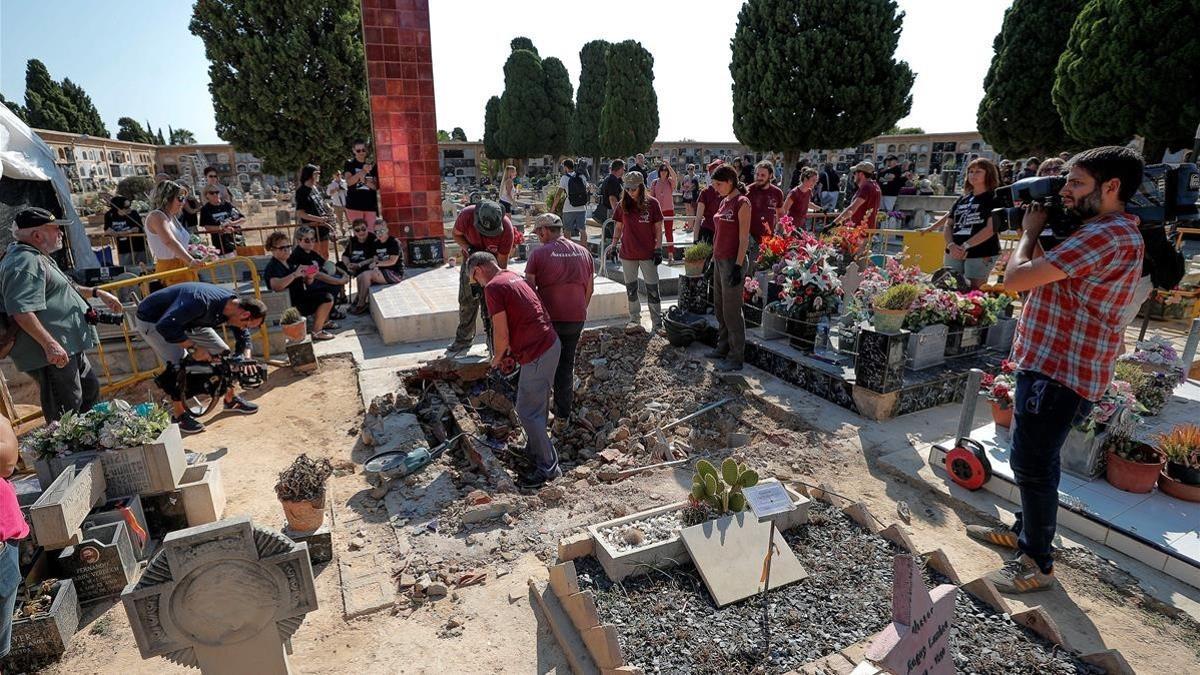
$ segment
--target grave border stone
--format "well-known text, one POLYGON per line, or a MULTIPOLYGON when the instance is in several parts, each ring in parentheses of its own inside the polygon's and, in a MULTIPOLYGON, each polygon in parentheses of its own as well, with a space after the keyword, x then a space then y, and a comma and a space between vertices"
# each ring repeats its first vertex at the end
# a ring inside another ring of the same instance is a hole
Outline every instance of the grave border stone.
POLYGON ((29 508, 30 521, 35 538, 41 546, 47 549, 60 549, 79 542, 83 533, 80 527, 93 507, 105 500, 106 482, 100 462, 93 460, 82 466, 72 465, 66 467, 29 508))
POLYGON ((36 461, 35 465, 39 479, 48 486, 55 475, 68 466, 83 461, 99 459, 102 466, 109 496, 118 497, 133 494, 148 494, 175 490, 187 464, 178 424, 170 424, 153 442, 121 449, 81 452, 36 461))

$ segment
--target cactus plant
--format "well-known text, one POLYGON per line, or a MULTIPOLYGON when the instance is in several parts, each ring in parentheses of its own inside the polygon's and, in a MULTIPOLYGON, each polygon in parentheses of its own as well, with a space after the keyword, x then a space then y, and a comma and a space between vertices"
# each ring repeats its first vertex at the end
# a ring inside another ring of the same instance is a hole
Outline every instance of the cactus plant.
POLYGON ((693 502, 706 504, 718 516, 730 513, 736 513, 746 509, 747 503, 742 493, 743 489, 757 484, 759 477, 757 472, 748 468, 746 464, 740 464, 731 458, 726 458, 722 463, 720 471, 710 462, 702 459, 697 462, 690 497, 693 502))

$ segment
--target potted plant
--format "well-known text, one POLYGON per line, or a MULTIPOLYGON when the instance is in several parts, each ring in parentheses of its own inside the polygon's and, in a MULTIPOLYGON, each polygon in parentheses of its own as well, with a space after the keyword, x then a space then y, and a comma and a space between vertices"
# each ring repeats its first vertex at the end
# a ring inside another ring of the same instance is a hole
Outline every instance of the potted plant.
POLYGON ((873 302, 873 325, 876 331, 887 333, 899 333, 910 308, 920 292, 920 288, 913 284, 906 283, 892 286, 876 297, 873 302))
POLYGON ((757 485, 759 478, 757 472, 731 458, 725 458, 719 470, 708 460, 702 459, 697 462, 691 490, 689 496, 689 504, 695 507, 703 504, 711 514, 718 516, 745 510, 748 506, 742 489, 757 485))
POLYGON ((1156 436, 1154 440, 1159 450, 1165 455, 1167 462, 1165 470, 1159 478, 1159 486, 1162 491, 1174 497, 1188 501, 1200 502, 1200 426, 1189 424, 1177 426, 1167 433, 1156 436))
POLYGON ((746 325, 749 327, 755 327, 760 325, 762 321, 763 309, 763 302, 762 287, 757 279, 750 277, 746 277, 743 288, 743 309, 746 325))
POLYGON ((1115 369, 1115 379, 1129 383, 1138 401, 1145 409, 1147 415, 1157 415, 1168 401, 1172 392, 1179 382, 1178 375, 1174 372, 1167 372, 1156 370, 1147 370, 1139 363, 1127 360, 1119 360, 1115 369))
POLYGON ((1114 434, 1110 436, 1107 448, 1107 458, 1106 477, 1109 483, 1120 490, 1136 493, 1147 493, 1152 491, 1166 462, 1165 456, 1157 449, 1123 434, 1114 434))
POLYGON ((993 419, 996 425, 1007 428, 1011 426, 1013 415, 1013 406, 1015 386, 1015 365, 1010 361, 1006 360, 1001 363, 1001 372, 995 375, 986 372, 981 380, 981 390, 991 405, 993 419))
POLYGON ((911 331, 906 348, 906 358, 909 369, 920 370, 940 365, 945 361, 948 332, 947 322, 957 315, 957 303, 953 292, 933 286, 925 286, 918 295, 905 318, 904 327, 911 331))
POLYGON ((788 320, 787 330, 792 346, 809 353, 814 349, 818 323, 821 317, 835 313, 840 306, 843 293, 841 283, 829 261, 835 254, 832 248, 804 232, 799 234, 800 245, 787 259, 781 267, 779 277, 782 284, 780 310, 788 320))
POLYGON ((712 254, 712 247, 709 243, 700 242, 688 247, 684 252, 684 261, 685 275, 691 277, 697 277, 702 276, 705 264, 707 260, 712 254))
POLYGON ((293 342, 298 342, 304 339, 307 329, 307 320, 303 317, 298 309, 294 307, 288 307, 281 314, 279 322, 282 331, 286 340, 293 342))
POLYGON ((1060 452, 1062 468, 1076 475, 1089 479, 1103 474, 1105 455, 1103 451, 1109 435, 1119 437, 1133 437, 1133 429, 1141 422, 1141 408, 1127 383, 1114 380, 1106 390, 1100 401, 1095 404, 1084 421, 1070 430, 1060 452))
POLYGON ((277 496, 281 503, 290 529, 299 532, 311 532, 319 528, 323 521, 325 502, 325 485, 333 470, 328 458, 316 460, 308 458, 306 454, 302 454, 295 459, 291 465, 279 474, 275 489, 277 496))

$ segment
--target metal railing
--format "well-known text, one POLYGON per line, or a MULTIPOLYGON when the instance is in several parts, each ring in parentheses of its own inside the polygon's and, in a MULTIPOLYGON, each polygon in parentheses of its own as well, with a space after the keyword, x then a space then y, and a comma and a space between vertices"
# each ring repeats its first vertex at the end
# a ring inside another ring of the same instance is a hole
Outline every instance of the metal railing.
MULTIPOLYGON (((150 379, 162 371, 163 363, 154 353, 154 368, 145 369, 140 365, 134 342, 137 336, 128 319, 120 325, 122 343, 107 350, 104 339, 97 341, 98 374, 101 381, 100 395, 107 396, 113 392, 150 379), (130 368, 129 374, 115 375, 110 359, 116 354, 124 353, 130 368)), ((158 272, 101 284, 99 288, 110 292, 120 298, 128 297, 137 291, 137 297, 144 297, 151 292, 151 283, 169 281, 178 281, 181 276, 191 276, 208 271, 215 277, 218 270, 228 270, 232 278, 237 279, 236 267, 244 265, 250 274, 246 283, 250 284, 253 297, 261 300, 262 289, 258 272, 253 260, 243 257, 222 259, 197 267, 158 272)), ((19 416, 6 382, 0 376, 0 412, 17 427, 39 420, 43 416, 40 410, 19 416)), ((266 321, 251 338, 260 342, 263 360, 270 360, 270 344, 266 321)), ((127 303, 123 300, 127 317, 136 310, 136 303, 127 303)), ((221 329, 225 341, 231 344, 228 327, 223 325, 221 329)), ((235 286, 234 292, 241 296, 250 295, 250 290, 242 294, 235 286)))

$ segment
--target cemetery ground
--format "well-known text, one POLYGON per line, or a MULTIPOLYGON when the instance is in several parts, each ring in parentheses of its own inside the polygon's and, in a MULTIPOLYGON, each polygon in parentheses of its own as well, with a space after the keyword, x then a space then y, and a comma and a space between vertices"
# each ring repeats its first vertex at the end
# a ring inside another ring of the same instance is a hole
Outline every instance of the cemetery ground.
MULTIPOLYGON (((566 673, 570 669, 527 585, 528 578, 544 580, 562 539, 600 522, 683 499, 691 483, 691 464, 696 458, 733 456, 766 476, 812 484, 827 483, 839 494, 863 503, 886 523, 898 522, 897 504, 906 503, 912 521, 904 527, 920 552, 942 548, 965 583, 999 566, 1008 553, 968 540, 963 526, 1003 515, 990 496, 946 491, 940 478, 916 484, 884 469, 877 460, 905 436, 914 446, 950 433, 954 413, 928 411, 873 425, 752 369, 731 381, 718 380, 697 347, 679 352, 660 339, 609 328, 592 331, 581 346, 579 403, 601 417, 641 431, 643 409, 660 424, 688 414, 705 403, 733 395, 731 403, 668 434, 677 447, 690 446, 689 462, 611 482, 598 479, 605 471, 650 463, 656 449, 624 439, 597 445, 575 431, 560 442, 568 475, 548 491, 504 494, 457 451, 447 453, 416 475, 395 483, 384 500, 372 499, 361 463, 375 451, 360 440, 365 413, 360 386, 401 391, 397 369, 411 374, 436 354, 432 345, 417 346, 371 374, 362 367, 362 349, 342 347, 344 337, 330 344, 331 353, 350 350, 355 356, 324 356, 320 371, 305 377, 280 368, 251 397, 263 407, 256 417, 216 417, 205 433, 185 439, 187 449, 222 457, 228 516, 249 515, 258 524, 277 529, 283 520, 273 489, 276 473, 301 452, 334 460, 336 471, 329 484, 335 561, 314 566, 320 609, 308 615, 293 639, 292 669, 301 673, 566 673), (343 596, 358 575, 383 579, 377 605, 348 620, 343 596), (600 456, 612 444, 626 450, 600 456)), ((1139 586, 1139 578, 1066 539, 1057 570, 1063 588, 1007 599, 1014 612, 1039 604, 1049 612, 1072 647, 1084 653, 1118 648, 1137 673, 1193 673, 1200 658, 1200 630, 1184 586, 1156 577, 1157 598, 1139 586), (1159 599, 1177 600, 1182 612, 1159 599)), ((662 614, 646 624, 664 632, 685 627, 696 632, 692 640, 720 637, 707 621, 733 619, 733 634, 757 635, 758 623, 737 624, 737 616, 758 617, 756 597, 717 611, 711 604, 679 606, 644 599, 648 590, 674 588, 696 570, 688 564, 660 575, 630 579, 610 597, 627 601, 600 605, 603 621, 627 611, 630 631, 653 610, 662 614)), ((161 658, 142 662, 122 607, 107 603, 89 611, 63 659, 45 673, 186 672, 161 658)), ((869 636, 887 624, 888 589, 844 573, 847 615, 862 619, 857 629, 869 636), (853 603, 862 592, 874 593, 875 610, 861 610, 853 603)), ((839 565, 863 565, 862 537, 851 523, 838 523, 831 532, 850 532, 842 544, 822 548, 824 568, 800 555, 810 575, 835 575, 839 565)), ((692 662, 690 672, 750 670, 755 664, 744 659, 692 662)), ((649 671, 653 663, 632 648, 653 635, 623 635, 627 661, 649 671)), ((461 386, 452 387, 488 424, 498 424, 461 386)), ((806 580, 774 592, 777 597, 801 597, 806 580)), ((499 447, 496 461, 511 469, 515 461, 499 447)), ((793 530, 785 539, 802 547, 806 533, 793 530)), ((581 573, 599 568, 589 559, 577 561, 581 573)), ((682 672, 664 659, 662 672, 682 672)), ((431 387, 410 382, 410 394, 431 387)), ((812 514, 832 511, 814 503, 812 514)))

